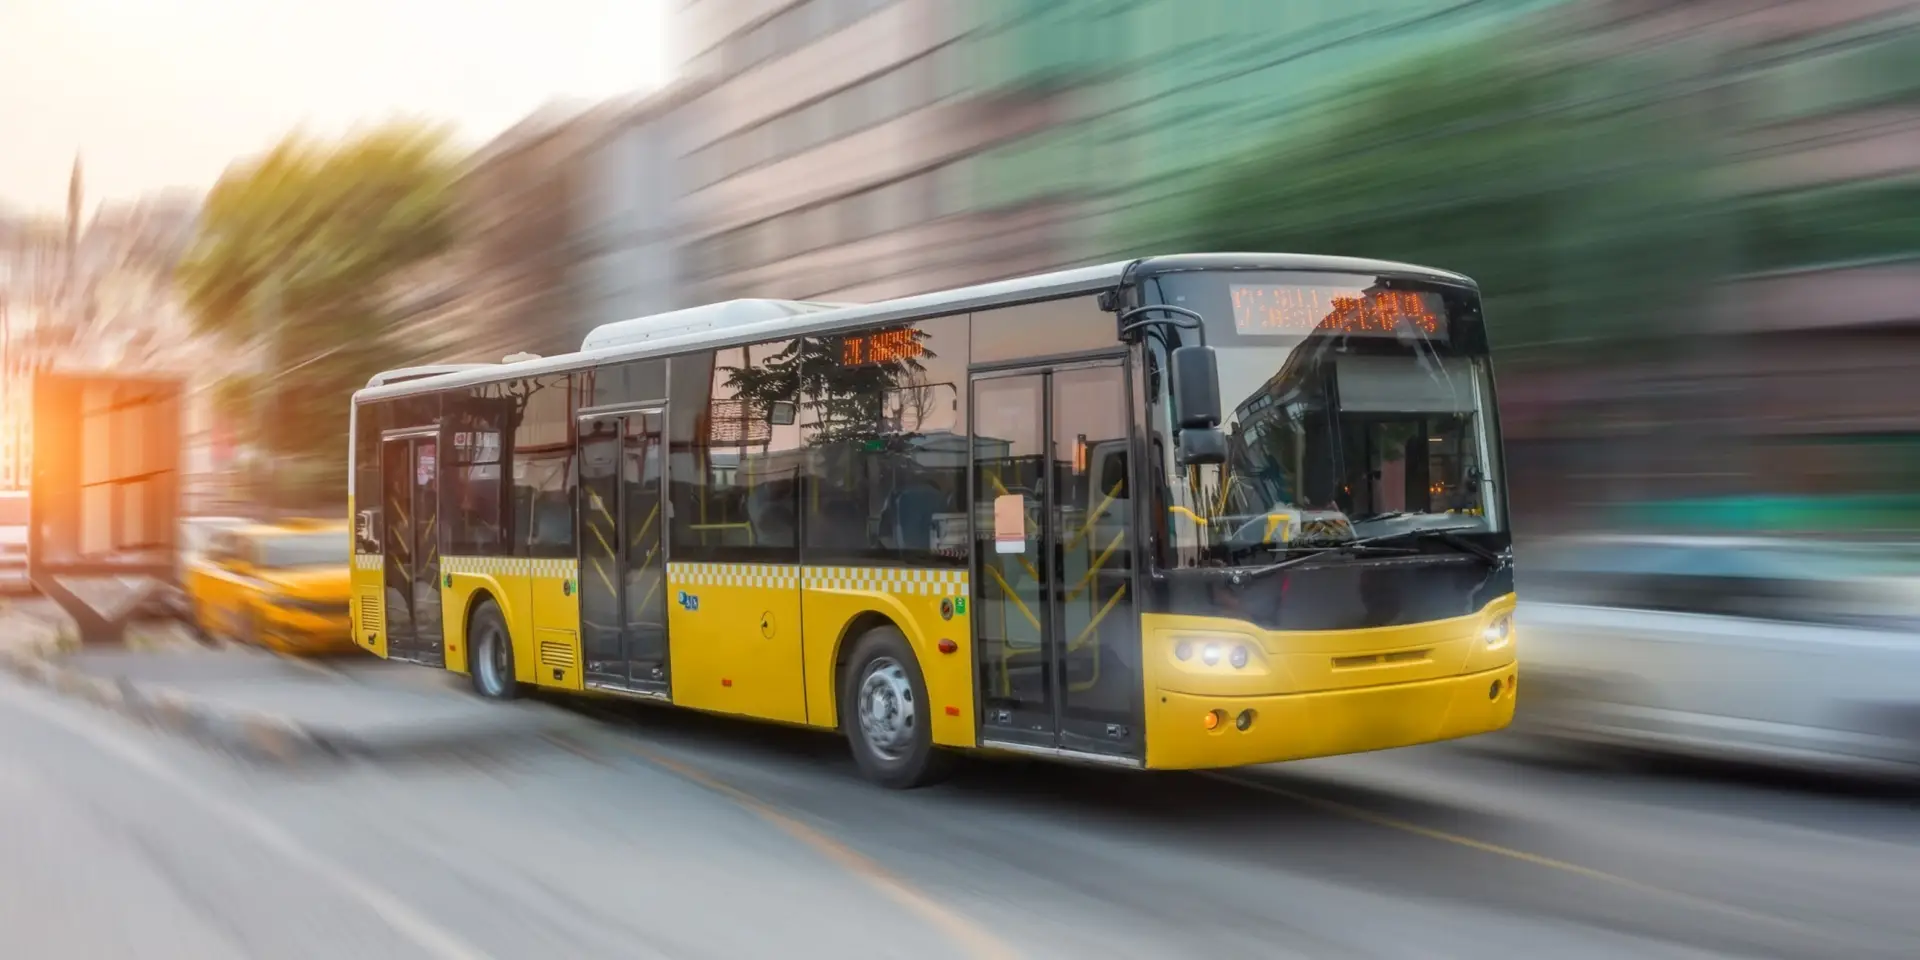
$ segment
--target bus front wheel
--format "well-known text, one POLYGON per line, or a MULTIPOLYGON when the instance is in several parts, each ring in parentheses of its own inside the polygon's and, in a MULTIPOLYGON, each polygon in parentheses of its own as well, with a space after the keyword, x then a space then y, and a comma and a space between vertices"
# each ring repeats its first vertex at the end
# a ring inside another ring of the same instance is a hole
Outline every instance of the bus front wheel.
POLYGON ((515 673, 510 633, 498 606, 490 600, 484 600, 476 607, 468 626, 467 648, 470 659, 469 672, 475 691, 482 697, 499 700, 510 700, 518 696, 519 688, 515 673))
POLYGON ((898 629, 888 625, 870 630, 856 640, 841 680, 840 720, 862 774, 890 789, 911 789, 939 782, 951 773, 954 757, 932 745, 929 706, 924 679, 910 645, 898 629))

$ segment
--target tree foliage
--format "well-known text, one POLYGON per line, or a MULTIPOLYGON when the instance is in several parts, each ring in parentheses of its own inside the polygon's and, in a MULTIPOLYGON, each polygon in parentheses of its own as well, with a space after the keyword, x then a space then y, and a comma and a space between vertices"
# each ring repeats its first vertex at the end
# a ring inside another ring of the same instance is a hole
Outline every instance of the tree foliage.
POLYGON ((252 392, 255 404, 264 404, 271 428, 253 440, 274 458, 309 459, 341 470, 350 392, 376 370, 394 365, 406 356, 390 335, 393 284, 403 271, 446 250, 453 238, 450 188, 457 170, 442 129, 395 123, 334 142, 292 135, 263 155, 228 170, 207 198, 194 243, 176 275, 198 331, 262 352, 274 374, 252 392))
POLYGON ((1522 37, 1499 35, 1406 63, 1357 85, 1311 120, 1295 123, 1262 150, 1218 170, 1171 232, 1184 248, 1302 252, 1392 259, 1451 269, 1474 277, 1482 287, 1498 347, 1515 359, 1548 361, 1685 331, 1720 263, 1725 235, 1705 178, 1713 139, 1683 81, 1661 64, 1619 61, 1598 63, 1541 55, 1522 37))

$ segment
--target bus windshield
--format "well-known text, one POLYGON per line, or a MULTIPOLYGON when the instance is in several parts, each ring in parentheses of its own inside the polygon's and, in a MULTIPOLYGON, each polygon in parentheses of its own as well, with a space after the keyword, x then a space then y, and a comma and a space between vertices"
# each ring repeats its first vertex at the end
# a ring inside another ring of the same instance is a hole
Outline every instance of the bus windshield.
POLYGON ((1206 317, 1208 343, 1217 351, 1228 455, 1226 464, 1181 470, 1170 463, 1169 528, 1178 566, 1238 566, 1266 563, 1299 547, 1433 531, 1466 536, 1504 534, 1497 425, 1486 339, 1476 297, 1468 290, 1355 275, 1232 273, 1175 274, 1158 280, 1163 301, 1196 310, 1206 317))

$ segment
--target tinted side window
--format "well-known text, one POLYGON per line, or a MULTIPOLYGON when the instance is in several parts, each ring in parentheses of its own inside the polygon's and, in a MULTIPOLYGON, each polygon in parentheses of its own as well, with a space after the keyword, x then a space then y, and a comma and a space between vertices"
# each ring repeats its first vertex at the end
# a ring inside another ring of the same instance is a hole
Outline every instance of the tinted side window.
POLYGON ((384 427, 388 429, 406 427, 431 426, 437 424, 440 416, 441 395, 434 393, 400 398, 386 402, 390 410, 389 421, 384 427))
POLYGON ((1100 310, 1094 297, 1076 297, 980 311, 972 315, 971 362, 976 364, 1083 353, 1117 348, 1120 344, 1114 315, 1100 310))
POLYGON ((707 525, 710 514, 708 482, 713 475, 714 452, 711 442, 711 412, 707 409, 714 365, 714 353, 707 352, 671 358, 668 440, 669 463, 670 541, 674 557, 684 560, 709 560, 709 550, 720 545, 721 537, 707 525))
POLYGON ((594 407, 643 401, 660 400, 666 398, 666 360, 650 359, 602 367, 578 374, 583 404, 594 407))
POLYGON ((505 496, 503 474, 506 463, 505 433, 511 422, 515 403, 501 384, 488 384, 449 395, 444 406, 448 456, 443 460, 444 522, 448 533, 447 553, 459 556, 496 556, 512 552, 508 538, 510 497, 505 496))
POLYGON ((695 519, 688 528, 707 557, 718 561, 797 563, 800 519, 800 480, 804 470, 801 431, 794 414, 798 407, 800 376, 815 360, 816 341, 780 341, 716 351, 708 400, 703 456, 696 467, 700 474, 695 519))
POLYGON ((380 540, 381 519, 380 436, 389 421, 389 401, 359 405, 355 412, 354 434, 354 550, 356 554, 377 555, 382 552, 380 540))
POLYGON ((797 354, 809 359, 800 413, 807 468, 805 498, 806 559, 808 563, 934 566, 964 563, 967 548, 966 479, 968 445, 962 393, 968 361, 968 318, 959 316, 817 339, 797 354))
POLYGON ((516 553, 527 556, 557 558, 574 556, 574 414, 572 378, 566 374, 522 380, 508 386, 518 410, 511 459, 513 497, 511 509, 516 553))

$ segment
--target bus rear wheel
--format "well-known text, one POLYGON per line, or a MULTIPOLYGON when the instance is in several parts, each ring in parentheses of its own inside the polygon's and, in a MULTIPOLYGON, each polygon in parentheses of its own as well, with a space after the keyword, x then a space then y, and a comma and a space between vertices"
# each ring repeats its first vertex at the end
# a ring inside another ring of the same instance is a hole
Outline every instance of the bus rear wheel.
POLYGON ((469 658, 469 673, 475 690, 482 698, 508 700, 518 697, 519 687, 515 674, 511 637, 499 607, 492 600, 484 600, 475 609, 467 628, 467 647, 469 658))
POLYGON ((841 679, 840 723, 849 740, 856 763, 867 778, 892 789, 911 789, 936 783, 950 775, 955 757, 932 744, 930 724, 931 718, 924 679, 909 642, 897 628, 886 626, 869 630, 856 640, 841 679))

